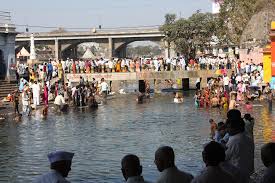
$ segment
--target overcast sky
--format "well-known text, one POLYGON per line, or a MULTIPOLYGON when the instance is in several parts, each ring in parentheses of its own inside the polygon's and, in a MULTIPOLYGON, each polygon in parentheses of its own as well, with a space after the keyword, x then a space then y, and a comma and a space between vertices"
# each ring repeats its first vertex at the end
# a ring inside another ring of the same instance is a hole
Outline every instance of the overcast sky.
MULTIPOLYGON (((211 11, 211 0, 7 0, 0 0, 2 1, 0 10, 10 11, 12 16, 12 21, 16 24, 23 24, 45 26, 87 28, 98 27, 98 25, 102 25, 102 27, 129 27, 153 25, 161 25, 164 21, 164 15, 168 13, 176 13, 178 16, 187 17, 199 9, 206 13, 211 11)), ((33 31, 49 31, 49 29, 38 28, 40 29, 29 28, 33 31)), ((26 29, 22 27, 17 29, 19 31, 26 29)))

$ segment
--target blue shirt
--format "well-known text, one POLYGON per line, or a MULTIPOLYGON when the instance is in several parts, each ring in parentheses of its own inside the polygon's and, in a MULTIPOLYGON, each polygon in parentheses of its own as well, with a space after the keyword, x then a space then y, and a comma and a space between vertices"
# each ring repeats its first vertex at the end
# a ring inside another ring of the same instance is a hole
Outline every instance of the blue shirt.
POLYGON ((53 71, 53 67, 51 63, 50 63, 46 66, 48 67, 48 71, 53 71))

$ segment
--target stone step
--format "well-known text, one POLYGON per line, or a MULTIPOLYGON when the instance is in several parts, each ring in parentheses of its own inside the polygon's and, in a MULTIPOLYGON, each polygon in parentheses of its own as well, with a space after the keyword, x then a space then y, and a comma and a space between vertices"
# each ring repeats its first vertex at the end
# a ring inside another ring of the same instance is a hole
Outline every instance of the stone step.
POLYGON ((17 82, 13 80, 11 81, 4 80, 0 80, 0 99, 4 99, 2 98, 7 97, 8 94, 11 93, 17 89, 18 89, 18 86, 16 84, 17 82))
POLYGON ((0 90, 3 89, 9 89, 14 88, 18 88, 18 86, 14 85, 3 85, 1 86, 0 84, 0 90))
POLYGON ((7 90, 3 91, 0 91, 0 94, 8 94, 13 92, 15 90, 7 90))
POLYGON ((5 93, 16 90, 17 88, 3 89, 0 88, 0 93, 5 93))

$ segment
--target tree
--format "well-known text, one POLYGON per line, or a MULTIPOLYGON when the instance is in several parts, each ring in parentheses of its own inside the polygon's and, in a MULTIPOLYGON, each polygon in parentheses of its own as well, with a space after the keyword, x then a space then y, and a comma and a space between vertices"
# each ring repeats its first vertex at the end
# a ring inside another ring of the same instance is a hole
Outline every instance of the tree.
POLYGON ((221 41, 228 44, 228 43, 235 44, 239 44, 240 40, 240 38, 248 22, 251 18, 255 12, 255 8, 258 0, 224 0, 221 6, 220 12, 218 18, 218 23, 219 27, 218 36, 220 40, 221 41))
MULTIPOLYGON (((211 13, 201 13, 199 10, 190 17, 186 19, 182 18, 171 23, 170 21, 165 21, 165 24, 159 29, 165 33, 165 38, 163 39, 169 42, 169 43, 173 43, 177 52, 183 54, 191 56, 189 57, 194 57, 197 50, 209 47, 213 37, 215 34, 217 28, 216 19, 211 13)), ((170 16, 166 16, 166 18, 170 16)))
POLYGON ((173 24, 176 20, 176 14, 166 14, 165 17, 165 24, 173 24))

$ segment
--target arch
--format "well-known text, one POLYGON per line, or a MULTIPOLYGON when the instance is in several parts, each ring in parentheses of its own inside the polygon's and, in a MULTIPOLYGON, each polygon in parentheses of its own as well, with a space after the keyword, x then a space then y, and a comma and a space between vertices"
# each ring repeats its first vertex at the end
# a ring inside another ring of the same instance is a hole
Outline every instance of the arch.
POLYGON ((78 46, 84 43, 89 43, 98 44, 96 47, 98 48, 95 50, 93 50, 94 54, 99 57, 106 55, 109 55, 107 54, 108 50, 106 48, 108 44, 108 39, 88 39, 86 40, 80 40, 71 44, 66 44, 68 45, 61 50, 61 55, 62 59, 71 58, 75 59, 80 57, 83 55, 77 55, 77 52, 78 46), (100 54, 97 52, 100 51, 100 54))
POLYGON ((134 39, 126 40, 125 42, 119 43, 118 43, 116 47, 115 45, 114 52, 114 56, 121 58, 125 58, 126 56, 126 54, 127 50, 126 50, 128 45, 132 43, 137 42, 145 41, 157 43, 158 42, 161 48, 162 44, 160 43, 162 39, 160 38, 136 38, 134 39))
POLYGON ((77 57, 77 53, 76 49, 78 44, 81 44, 77 42, 78 43, 69 44, 71 45, 66 45, 66 47, 62 49, 61 48, 60 54, 61 52, 61 58, 64 59, 69 58, 76 59, 77 57))

